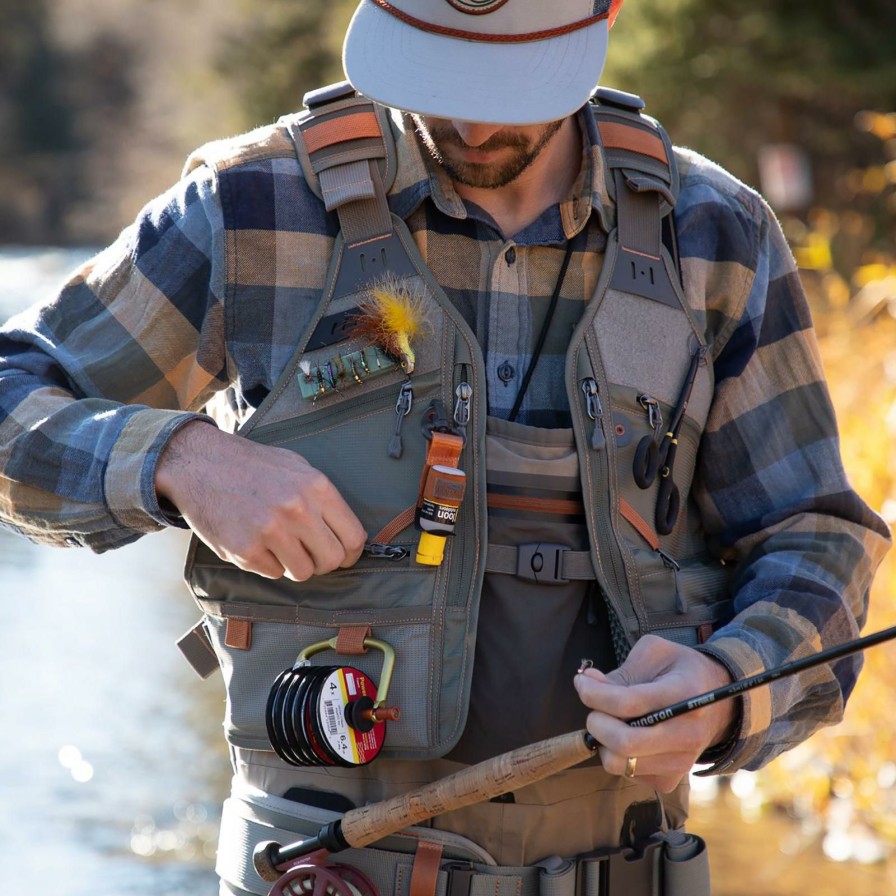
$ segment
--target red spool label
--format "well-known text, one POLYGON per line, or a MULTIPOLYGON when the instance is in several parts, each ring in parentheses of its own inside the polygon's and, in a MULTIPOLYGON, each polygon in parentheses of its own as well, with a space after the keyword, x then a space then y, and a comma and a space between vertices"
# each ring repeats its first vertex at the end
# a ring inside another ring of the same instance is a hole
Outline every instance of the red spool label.
POLYGON ((368 697, 375 702, 377 693, 376 687, 372 680, 359 670, 351 667, 340 667, 331 673, 323 683, 320 693, 317 718, 319 731, 326 742, 343 760, 354 765, 364 765, 376 757, 383 745, 385 733, 385 722, 376 723, 369 732, 361 732, 350 726, 346 720, 345 707, 361 697, 368 697))

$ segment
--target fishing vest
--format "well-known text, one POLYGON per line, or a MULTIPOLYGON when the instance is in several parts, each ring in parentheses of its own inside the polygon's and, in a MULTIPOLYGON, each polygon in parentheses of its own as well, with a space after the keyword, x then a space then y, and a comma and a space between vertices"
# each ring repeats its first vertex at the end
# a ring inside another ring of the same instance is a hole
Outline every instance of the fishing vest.
MULTIPOLYGON (((713 393, 703 296, 682 290, 670 224, 679 185, 669 138, 636 97, 601 88, 591 103, 606 161, 611 226, 602 273, 570 342, 566 359, 566 389, 573 420, 567 444, 544 444, 534 466, 560 460, 558 482, 578 482, 582 538, 573 544, 556 528, 535 526, 522 544, 488 521, 492 509, 527 467, 507 459, 508 426, 487 418, 485 363, 474 335, 429 271, 403 220, 391 213, 386 199, 397 165, 387 111, 341 83, 306 96, 307 112, 282 119, 275 144, 241 148, 239 159, 295 153, 308 184, 340 224, 325 285, 317 303, 309 303, 294 356, 271 393, 238 431, 247 439, 296 451, 330 478, 369 533, 370 544, 357 564, 301 583, 265 579, 229 565, 194 537, 185 573, 204 620, 180 645, 202 674, 221 666, 227 690, 225 734, 232 745, 249 750, 272 750, 264 716, 271 685, 308 645, 325 645, 311 663, 347 663, 379 682, 384 655, 368 643, 385 642, 395 651, 387 701, 402 710, 381 751, 385 758, 426 760, 445 757, 458 745, 467 721, 482 596, 487 576, 509 594, 517 582, 522 593, 549 593, 574 584, 593 589, 611 634, 617 663, 646 632, 695 646, 730 617, 729 571, 707 548, 691 489, 698 449, 713 393), (419 300, 427 326, 415 345, 413 363, 353 334, 352 324, 372 284, 395 283, 419 300), (415 562, 425 472, 435 464, 463 470, 467 486, 440 564, 415 562)), ((584 722, 581 705, 575 704, 579 728, 584 722)))

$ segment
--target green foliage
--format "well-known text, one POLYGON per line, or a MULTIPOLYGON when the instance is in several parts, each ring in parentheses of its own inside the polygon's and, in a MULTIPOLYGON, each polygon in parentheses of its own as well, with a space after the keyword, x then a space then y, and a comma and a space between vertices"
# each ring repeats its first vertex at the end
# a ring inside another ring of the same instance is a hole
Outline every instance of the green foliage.
POLYGON ((757 183, 756 157, 764 143, 795 142, 806 148, 814 163, 818 196, 828 202, 836 198, 833 183, 846 155, 860 158, 869 148, 852 127, 854 115, 864 109, 888 110, 896 107, 896 6, 889 0, 866 0, 861 4, 836 3, 832 0, 756 0, 748 5, 736 0, 628 0, 611 35, 610 56, 604 82, 646 96, 649 111, 662 120, 676 141, 713 157, 750 183, 757 183))
POLYGON ((49 32, 46 4, 40 0, 13 0, 0 7, 0 79, 7 102, 7 121, 0 131, 0 155, 14 156, 31 152, 67 152, 75 147, 72 112, 65 102, 64 92, 66 61, 54 48, 49 32))
POLYGON ((232 82, 242 95, 247 127, 272 121, 283 114, 301 108, 302 96, 306 91, 343 78, 341 66, 341 41, 345 26, 356 4, 340 0, 325 4, 303 4, 288 0, 270 0, 265 5, 252 4, 253 13, 244 30, 231 35, 224 41, 218 59, 219 71, 232 82))
MULTIPOLYGON (((28 242, 63 243, 70 241, 65 218, 89 193, 92 157, 102 137, 125 127, 134 92, 131 82, 132 50, 117 37, 98 28, 85 43, 76 49, 61 43, 53 26, 52 3, 44 0, 8 0, 0 6, 0 242, 28 242)), ((108 167, 102 173, 107 178, 112 174, 108 167)))

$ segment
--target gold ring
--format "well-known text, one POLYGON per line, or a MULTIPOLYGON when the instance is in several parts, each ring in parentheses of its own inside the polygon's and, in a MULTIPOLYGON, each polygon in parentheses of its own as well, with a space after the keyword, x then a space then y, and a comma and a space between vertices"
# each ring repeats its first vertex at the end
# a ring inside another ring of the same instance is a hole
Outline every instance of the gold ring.
POLYGON ((628 756, 623 774, 624 777, 630 779, 634 778, 636 773, 637 759, 636 757, 629 757, 628 756))

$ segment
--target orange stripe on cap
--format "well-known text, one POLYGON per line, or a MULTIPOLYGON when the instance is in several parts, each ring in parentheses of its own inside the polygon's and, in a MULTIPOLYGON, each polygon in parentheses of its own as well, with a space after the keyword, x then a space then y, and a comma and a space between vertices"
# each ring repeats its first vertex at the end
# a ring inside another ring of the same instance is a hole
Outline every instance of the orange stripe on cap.
POLYGON ((605 148, 623 149, 637 152, 655 159, 665 164, 669 164, 665 145, 660 137, 641 128, 613 122, 599 122, 599 128, 602 142, 605 148))
POLYGON ((491 34, 462 30, 434 24, 417 18, 393 6, 385 0, 372 0, 376 5, 406 24, 425 32, 460 39, 488 43, 519 43, 539 41, 569 34, 608 18, 609 12, 591 16, 579 21, 563 26, 532 32, 516 34, 491 34))

